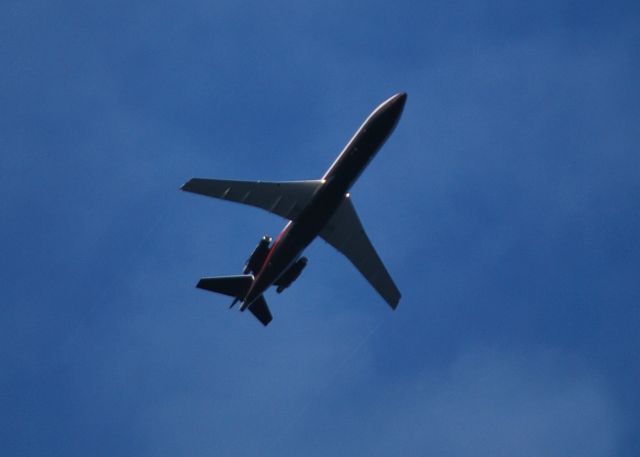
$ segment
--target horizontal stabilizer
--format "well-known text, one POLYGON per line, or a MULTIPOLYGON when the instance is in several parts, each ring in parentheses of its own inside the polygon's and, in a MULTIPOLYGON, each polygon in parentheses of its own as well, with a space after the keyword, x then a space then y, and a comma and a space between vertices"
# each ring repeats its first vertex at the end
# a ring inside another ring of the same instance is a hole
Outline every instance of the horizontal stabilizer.
POLYGON ((249 311, 265 326, 269 324, 272 320, 272 316, 263 295, 262 295, 253 302, 249 308, 249 311))
POLYGON ((200 279, 196 287, 206 290, 230 296, 236 298, 242 298, 245 296, 252 284, 254 279, 253 275, 235 275, 233 276, 226 276, 203 278, 200 279))

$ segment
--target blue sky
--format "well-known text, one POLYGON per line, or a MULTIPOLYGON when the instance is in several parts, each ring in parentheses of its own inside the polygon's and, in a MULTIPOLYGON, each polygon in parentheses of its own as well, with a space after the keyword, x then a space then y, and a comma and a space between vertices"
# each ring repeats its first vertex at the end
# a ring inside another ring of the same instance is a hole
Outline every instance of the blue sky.
POLYGON ((402 455, 411 456, 637 456, 640 452, 640 282, 640 158, 640 31, 638 2, 409 2, 254 2, 56 2, 7 0, 0 4, 0 211, 0 454, 8 456, 402 455), (193 288, 200 276, 237 273, 262 234, 277 235, 284 221, 260 211, 179 192, 178 187, 192 176, 238 179, 311 179, 320 177, 358 126, 376 105, 399 90, 410 95, 398 129, 351 191, 362 221, 404 295, 393 313, 347 261, 320 240, 308 248, 309 266, 289 291, 268 296, 275 320, 264 329, 250 316, 227 310, 228 299, 193 288))

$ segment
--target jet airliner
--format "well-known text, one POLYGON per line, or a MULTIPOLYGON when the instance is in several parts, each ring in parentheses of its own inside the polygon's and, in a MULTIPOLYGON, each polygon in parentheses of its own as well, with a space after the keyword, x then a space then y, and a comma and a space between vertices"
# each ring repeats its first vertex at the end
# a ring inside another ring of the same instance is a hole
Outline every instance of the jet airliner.
POLYGON ((407 99, 406 93, 399 93, 386 100, 371 113, 320 180, 278 182, 246 181, 192 178, 180 188, 189 192, 258 207, 287 219, 288 223, 274 241, 268 236, 264 236, 248 259, 241 275, 201 278, 197 284, 198 288, 234 297, 231 307, 240 302, 240 311, 249 310, 265 327, 273 319, 263 294, 273 285, 279 294, 295 281, 307 264, 307 258, 301 255, 304 250, 318 235, 348 258, 393 310, 398 306, 401 295, 366 234, 353 205, 348 191, 396 127, 407 99))

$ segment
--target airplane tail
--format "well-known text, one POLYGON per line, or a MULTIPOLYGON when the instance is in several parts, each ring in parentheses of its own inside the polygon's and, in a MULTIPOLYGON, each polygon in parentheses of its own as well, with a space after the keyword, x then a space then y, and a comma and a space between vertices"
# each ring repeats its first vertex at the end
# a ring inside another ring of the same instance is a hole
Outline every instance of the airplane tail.
POLYGON ((245 296, 252 284, 254 279, 253 275, 236 275, 232 276, 225 276, 201 278, 196 287, 202 289, 230 296, 236 298, 241 299, 245 296))
POLYGON ((261 295, 252 303, 248 309, 264 326, 268 325, 272 320, 272 316, 263 295, 261 295))
MULTIPOLYGON (((234 305, 237 300, 241 300, 245 297, 251 286, 254 280, 254 276, 250 274, 246 275, 239 275, 201 278, 196 287, 206 290, 234 297, 234 305)), ((249 306, 249 310, 265 327, 272 320, 272 316, 263 295, 261 295, 249 306)))

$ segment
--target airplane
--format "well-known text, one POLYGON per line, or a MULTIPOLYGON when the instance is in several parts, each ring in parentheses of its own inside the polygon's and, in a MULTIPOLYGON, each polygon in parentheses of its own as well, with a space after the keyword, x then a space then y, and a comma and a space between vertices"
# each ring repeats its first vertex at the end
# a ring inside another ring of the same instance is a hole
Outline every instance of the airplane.
POLYGON ((232 307, 240 301, 240 311, 248 310, 265 326, 271 322, 272 316, 263 294, 273 285, 280 294, 298 278, 308 261, 301 253, 318 236, 346 256, 389 305, 393 310, 397 307, 401 294, 367 236, 353 205, 348 191, 396 127, 407 99, 406 93, 397 93, 382 103, 370 114, 323 176, 317 180, 274 182, 192 178, 180 188, 185 191, 257 207, 287 219, 288 223, 274 241, 267 235, 263 236, 246 263, 241 275, 210 277, 201 278, 195 287, 233 297, 232 307))

